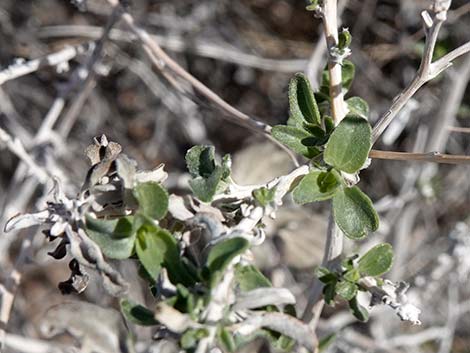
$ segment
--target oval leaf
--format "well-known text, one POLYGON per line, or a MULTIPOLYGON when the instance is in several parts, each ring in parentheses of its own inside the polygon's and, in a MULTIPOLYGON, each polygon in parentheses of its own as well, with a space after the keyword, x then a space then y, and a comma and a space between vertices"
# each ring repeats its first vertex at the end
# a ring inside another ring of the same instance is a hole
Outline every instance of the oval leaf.
POLYGON ((379 223, 378 216, 369 197, 362 192, 357 186, 350 188, 343 188, 338 190, 333 198, 333 212, 335 221, 345 235, 353 239, 359 239, 364 237, 369 232, 377 230, 379 223))
POLYGON ((328 172, 318 170, 314 170, 302 178, 299 184, 294 188, 293 193, 294 201, 298 204, 303 204, 311 202, 327 200, 333 197, 337 189, 341 183, 340 174, 333 170, 328 172))
POLYGON ((141 211, 146 215, 151 218, 159 220, 163 218, 166 214, 168 209, 168 205, 169 199, 167 191, 159 184, 154 182, 148 182, 144 183, 141 183, 136 186, 134 190, 134 195, 138 201, 141 211))
POLYGON ((155 226, 151 224, 145 224, 137 231, 136 252, 141 263, 150 276, 155 280, 160 272, 162 266, 168 270, 168 275, 171 282, 175 284, 180 283, 184 285, 189 285, 194 283, 194 279, 191 275, 188 270, 182 262, 179 253, 178 245, 176 239, 166 230, 155 226))
POLYGON ((143 326, 151 326, 160 324, 154 317, 154 313, 150 310, 139 304, 127 299, 122 299, 120 302, 121 311, 126 318, 131 322, 138 325, 143 326))
POLYGON ((96 219, 87 215, 86 218, 86 233, 100 248, 104 255, 111 259, 125 259, 130 257, 133 251, 135 239, 135 233, 132 226, 133 218, 131 215, 120 219, 108 220, 96 219))
POLYGON ((214 245, 210 250, 207 258, 206 265, 208 271, 209 269, 211 286, 215 285, 219 279, 225 269, 235 257, 241 254, 249 247, 249 243, 246 239, 239 237, 235 237, 220 242, 214 245))
POLYGON ((337 283, 336 288, 336 293, 346 300, 348 301, 355 297, 358 289, 356 284, 346 280, 337 283))
POLYGON ((216 165, 215 160, 215 150, 213 146, 199 145, 191 148, 187 153, 185 157, 187 166, 190 173, 193 178, 200 176, 204 178, 208 177, 212 174, 214 170, 216 165))
POLYGON ((359 97, 352 97, 346 100, 348 107, 348 108, 351 114, 360 116, 366 119, 367 119, 369 112, 369 107, 367 102, 363 99, 359 97))
POLYGON ((308 132, 291 126, 277 125, 272 128, 272 136, 277 140, 294 151, 298 153, 303 155, 308 158, 312 158, 317 155, 318 155, 319 151, 314 147, 310 147, 304 144, 303 141, 307 141, 312 136, 308 132))
POLYGON ((371 249, 364 255, 359 259, 358 265, 358 269, 361 274, 368 276, 379 276, 389 271, 392 265, 393 261, 393 249, 391 245, 387 243, 383 243, 376 246, 371 249))
POLYGON ((308 78, 303 73, 297 73, 291 80, 289 86, 289 97, 290 117, 288 124, 301 128, 305 122, 312 124, 319 125, 321 124, 321 118, 317 104, 308 78))
POLYGON ((334 167, 342 171, 349 173, 355 173, 363 166, 367 158, 372 145, 371 137, 372 133, 370 124, 364 119, 358 116, 348 116, 343 119, 333 132, 325 148, 324 157, 325 162, 334 167))
POLYGON ((235 273, 235 281, 239 287, 241 292, 247 292, 258 288, 267 287, 272 287, 271 283, 257 268, 252 265, 248 265, 244 266, 238 265, 240 266, 236 266, 235 273))
POLYGON ((159 275, 164 258, 164 253, 166 250, 166 245, 164 241, 163 243, 158 235, 158 231, 149 226, 142 226, 137 233, 136 252, 140 262, 152 279, 155 281, 159 275))

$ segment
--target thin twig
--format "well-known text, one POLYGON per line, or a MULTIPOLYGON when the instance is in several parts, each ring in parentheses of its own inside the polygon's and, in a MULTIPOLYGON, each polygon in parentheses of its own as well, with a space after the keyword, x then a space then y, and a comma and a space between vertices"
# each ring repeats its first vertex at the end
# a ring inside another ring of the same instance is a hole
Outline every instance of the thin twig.
MULTIPOLYGON (((271 127, 266 124, 252 118, 233 107, 188 72, 164 52, 156 41, 143 29, 137 26, 132 16, 126 11, 122 16, 122 18, 128 27, 161 63, 159 66, 164 68, 168 67, 175 74, 179 77, 188 82, 201 94, 218 106, 232 118, 231 120, 236 122, 256 132, 261 132, 268 136, 270 136, 271 127)), ((108 3, 115 7, 121 6, 117 0, 108 0, 108 3)))
MULTIPOLYGON (((163 73, 168 68, 171 72, 184 81, 188 83, 198 92, 217 107, 224 113, 223 117, 236 124, 247 128, 266 137, 269 140, 273 142, 289 154, 295 165, 298 166, 299 164, 296 158, 289 149, 275 140, 271 135, 271 127, 270 125, 255 119, 240 111, 228 103, 213 91, 192 75, 169 56, 152 37, 149 33, 135 23, 134 19, 130 13, 124 11, 122 18, 128 27, 136 36, 141 42, 149 57, 156 67, 163 73)), ((108 3, 116 9, 122 9, 118 0, 108 0, 108 3)))
POLYGON ((7 278, 4 285, 0 285, 0 338, 0 353, 3 349, 5 344, 6 329, 14 302, 15 295, 18 287, 21 281, 23 268, 31 252, 33 239, 36 233, 36 229, 32 229, 28 237, 22 241, 21 248, 14 267, 7 278))
POLYGON ((48 172, 43 168, 37 164, 33 157, 30 156, 19 139, 15 138, 10 135, 4 130, 0 128, 0 144, 3 144, 14 154, 23 162, 27 165, 31 172, 33 173, 40 183, 45 183, 49 180, 50 176, 48 172))
POLYGON ((41 58, 25 61, 18 61, 8 67, 0 72, 0 86, 6 82, 31 73, 48 66, 57 66, 68 62, 77 56, 86 52, 90 49, 91 43, 86 43, 75 46, 68 46, 60 51, 49 54, 41 58))
POLYGON ((334 49, 338 43, 338 27, 337 0, 325 0, 322 7, 321 14, 324 31, 324 35, 326 40, 329 55, 328 62, 328 68, 330 79, 330 92, 332 115, 335 122, 337 124, 344 118, 348 111, 347 106, 344 101, 344 95, 342 89, 342 69, 340 63, 333 59, 333 55, 332 54, 334 49))
POLYGON ((448 126, 447 129, 448 131, 458 133, 470 133, 470 128, 466 127, 460 127, 452 126, 448 126))
POLYGON ((429 11, 423 11, 422 15, 424 24, 426 29, 426 38, 424 52, 421 63, 416 75, 404 91, 396 97, 388 111, 383 114, 375 125, 373 131, 373 142, 375 143, 381 135, 397 115, 410 99, 425 83, 434 78, 444 70, 452 65, 452 61, 470 51, 470 41, 455 49, 438 60, 432 63, 432 58, 439 31, 443 23, 446 19, 447 11, 450 7, 451 1, 447 0, 445 1, 436 1, 429 11))
POLYGON ((419 153, 405 152, 386 151, 378 150, 371 150, 368 157, 375 159, 380 159, 406 161, 414 161, 429 162, 447 164, 470 164, 470 156, 462 155, 458 155, 442 154, 438 152, 419 153))
MULTIPOLYGON (((200 56, 238 65, 262 70, 289 73, 296 72, 304 70, 309 60, 305 59, 275 59, 267 58, 243 52, 223 44, 216 44, 208 43, 202 40, 195 40, 190 43, 180 36, 174 35, 169 35, 149 34, 161 47, 174 52, 188 52, 200 56)), ((48 38, 78 37, 99 39, 103 32, 101 27, 86 25, 57 25, 42 27, 39 32, 39 37, 48 38)), ((110 34, 111 40, 129 42, 136 38, 129 33, 118 29, 113 29, 110 34)))

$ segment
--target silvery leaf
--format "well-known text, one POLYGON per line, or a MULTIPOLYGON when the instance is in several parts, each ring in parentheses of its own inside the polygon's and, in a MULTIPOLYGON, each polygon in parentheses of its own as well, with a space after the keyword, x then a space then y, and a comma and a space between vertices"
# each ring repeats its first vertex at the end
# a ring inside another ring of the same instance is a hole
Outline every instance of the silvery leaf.
POLYGON ((159 166, 151 170, 147 171, 146 170, 138 171, 136 174, 136 180, 138 183, 151 182, 155 182, 160 183, 167 179, 168 175, 164 170, 164 164, 160 164, 159 166))
POLYGON ((288 289, 284 288, 269 288, 260 288, 252 290, 248 292, 243 292, 238 295, 233 310, 241 310, 258 308, 263 307, 269 305, 276 305, 295 304, 296 300, 294 296, 288 289))
POLYGON ((135 182, 136 166, 136 162, 124 155, 120 155, 116 160, 116 165, 117 173, 122 180, 125 189, 133 189, 135 182))
POLYGON ((183 197, 172 194, 169 198, 169 205, 168 212, 176 219, 183 221, 187 220, 193 217, 193 213, 188 210, 185 205, 183 197))
POLYGON ((36 213, 26 214, 19 214, 9 219, 5 225, 4 230, 5 232, 9 232, 13 230, 17 230, 31 227, 36 225, 40 225, 45 223, 48 221, 50 214, 49 210, 45 210, 36 213))

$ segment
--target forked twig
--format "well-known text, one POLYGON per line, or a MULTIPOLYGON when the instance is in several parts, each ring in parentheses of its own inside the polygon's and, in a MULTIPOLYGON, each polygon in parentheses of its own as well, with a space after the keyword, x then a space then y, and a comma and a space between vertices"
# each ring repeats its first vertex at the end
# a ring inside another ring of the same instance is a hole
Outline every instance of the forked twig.
POLYGON ((396 97, 388 111, 383 114, 373 128, 373 143, 375 143, 381 135, 390 124, 400 111, 417 91, 427 82, 434 78, 444 70, 452 65, 452 61, 470 51, 470 41, 455 49, 438 60, 432 63, 432 58, 439 31, 445 19, 452 0, 436 0, 430 10, 421 12, 426 32, 426 36, 424 52, 418 71, 413 79, 403 92, 396 97))

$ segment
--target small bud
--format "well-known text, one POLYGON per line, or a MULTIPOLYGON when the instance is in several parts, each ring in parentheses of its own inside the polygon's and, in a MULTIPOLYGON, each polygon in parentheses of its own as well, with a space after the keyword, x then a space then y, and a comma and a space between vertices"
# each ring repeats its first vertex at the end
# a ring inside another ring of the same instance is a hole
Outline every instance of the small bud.
POLYGON ((338 41, 338 48, 342 50, 345 49, 350 46, 352 39, 352 37, 348 29, 349 28, 343 28, 339 34, 338 41))

